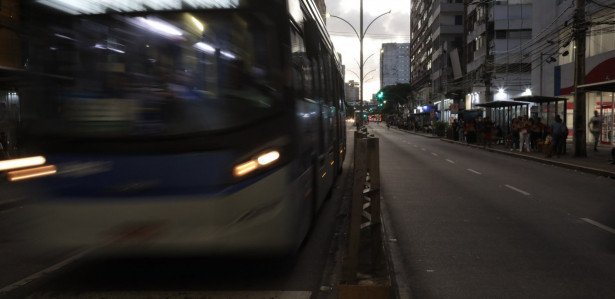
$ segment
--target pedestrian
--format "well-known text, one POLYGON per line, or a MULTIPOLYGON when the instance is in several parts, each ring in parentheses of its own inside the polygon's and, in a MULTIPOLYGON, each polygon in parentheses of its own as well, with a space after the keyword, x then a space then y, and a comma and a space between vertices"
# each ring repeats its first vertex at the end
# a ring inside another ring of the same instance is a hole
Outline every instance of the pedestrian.
POLYGON ((568 128, 564 125, 560 116, 556 114, 555 121, 551 126, 552 144, 552 148, 555 153, 556 157, 559 157, 564 152, 564 148, 568 132, 568 128))
POLYGON ((483 147, 491 147, 493 135, 493 125, 495 125, 491 121, 489 117, 487 117, 483 119, 483 147))
POLYGON ((531 126, 530 122, 527 117, 528 116, 523 116, 521 122, 520 120, 519 129, 519 151, 522 152, 525 150, 526 152, 530 152, 530 148, 529 131, 531 126))
POLYGON ((0 132, 0 159, 8 159, 9 157, 9 155, 8 150, 9 152, 8 144, 8 140, 7 136, 5 132, 0 132))
POLYGON ((465 142, 465 122, 461 118, 458 128, 458 134, 459 140, 457 141, 464 142, 465 142))
POLYGON ((458 129, 459 123, 458 125, 457 119, 453 119, 453 121, 451 125, 452 133, 452 140, 458 140, 458 129))
POLYGON ((530 118, 531 125, 530 132, 530 138, 531 148, 533 151, 537 151, 539 149, 538 146, 539 141, 543 141, 542 137, 541 136, 541 131, 542 129, 540 125, 540 121, 537 119, 530 118))
POLYGON ((588 127, 594 138, 594 151, 597 152, 597 146, 599 142, 602 128, 602 120, 600 116, 599 115, 598 111, 594 110, 594 115, 590 120, 588 124, 588 127))
POLYGON ((519 146, 519 139, 520 135, 519 132, 522 119, 523 118, 519 117, 513 119, 511 127, 512 128, 511 132, 512 146, 511 150, 517 149, 519 146))
POLYGON ((466 131, 466 141, 468 144, 477 142, 476 141, 476 129, 474 120, 471 119, 466 122, 465 133, 466 131))

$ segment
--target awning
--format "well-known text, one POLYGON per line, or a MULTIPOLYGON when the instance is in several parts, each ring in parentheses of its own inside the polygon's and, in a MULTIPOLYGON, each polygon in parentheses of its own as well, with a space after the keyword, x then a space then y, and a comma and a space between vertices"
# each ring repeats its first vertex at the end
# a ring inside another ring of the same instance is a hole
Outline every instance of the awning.
POLYGON ((578 88, 587 90, 588 91, 596 91, 611 92, 615 92, 615 80, 609 80, 611 81, 606 81, 595 83, 580 85, 579 84, 578 88))
POLYGON ((493 108, 510 107, 527 105, 530 103, 518 101, 494 101, 492 102, 477 104, 475 106, 487 108, 493 108))
POLYGON ((518 97, 512 100, 522 102, 541 103, 564 101, 568 99, 564 98, 555 97, 539 96, 521 96, 523 97, 518 97))

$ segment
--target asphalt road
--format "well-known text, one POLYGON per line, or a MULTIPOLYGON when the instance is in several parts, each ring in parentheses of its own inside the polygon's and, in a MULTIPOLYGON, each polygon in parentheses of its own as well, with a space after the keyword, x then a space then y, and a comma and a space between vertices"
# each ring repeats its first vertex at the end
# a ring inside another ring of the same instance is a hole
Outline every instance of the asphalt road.
MULTIPOLYGON (((0 210, 0 298, 239 298, 334 298, 336 281, 339 270, 339 248, 345 216, 343 201, 345 183, 351 179, 349 168, 351 154, 347 155, 342 175, 338 179, 330 197, 319 212, 317 223, 312 229, 296 257, 285 259, 210 259, 202 257, 133 257, 111 258, 98 256, 88 248, 81 248, 60 252, 53 252, 37 246, 25 245, 34 243, 21 233, 28 227, 38 224, 36 219, 19 220, 19 214, 28 210, 27 199, 21 204, 12 204, 11 208, 0 210)), ((0 195, 3 199, 9 199, 9 192, 0 195)))
POLYGON ((615 180, 444 142, 372 124, 369 129, 380 139, 380 149, 382 189, 391 245, 397 254, 394 261, 401 292, 415 298, 615 298, 615 197, 615 180))

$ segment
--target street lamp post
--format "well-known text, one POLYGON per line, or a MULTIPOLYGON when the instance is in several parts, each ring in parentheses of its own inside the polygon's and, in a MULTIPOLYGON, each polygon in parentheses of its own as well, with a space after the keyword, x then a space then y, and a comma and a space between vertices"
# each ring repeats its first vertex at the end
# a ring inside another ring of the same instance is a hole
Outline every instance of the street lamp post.
POLYGON ((363 123, 363 105, 364 103, 363 98, 363 94, 364 74, 363 74, 365 62, 363 58, 363 42, 365 35, 371 26, 376 20, 385 15, 391 13, 391 11, 386 12, 380 15, 375 18, 370 22, 365 30, 363 30, 363 0, 360 0, 360 29, 358 32, 355 28, 351 23, 344 19, 338 16, 327 14, 330 16, 341 20, 350 26, 353 30, 357 36, 360 42, 360 87, 359 85, 360 93, 360 114, 358 126, 361 127, 363 123))

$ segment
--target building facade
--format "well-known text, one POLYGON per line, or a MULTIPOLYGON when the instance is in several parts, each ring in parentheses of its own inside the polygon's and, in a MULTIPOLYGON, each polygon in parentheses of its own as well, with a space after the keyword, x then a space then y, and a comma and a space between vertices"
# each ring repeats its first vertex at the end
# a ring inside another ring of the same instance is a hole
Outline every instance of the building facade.
POLYGON ((360 99, 359 94, 359 82, 355 82, 354 80, 351 80, 345 84, 344 87, 345 94, 345 98, 347 105, 351 106, 355 106, 359 104, 360 99))
MULTIPOLYGON (((463 52, 464 28, 464 5, 463 0, 428 0, 424 1, 414 1, 411 10, 411 47, 410 51, 411 59, 411 83, 414 91, 413 96, 416 106, 423 106, 433 104, 439 106, 439 111, 448 111, 449 105, 461 98, 460 86, 457 86, 455 82, 461 80, 463 76, 464 66, 461 57, 463 52)), ((439 114, 441 119, 449 118, 450 113, 439 114)))
POLYGON ((410 43, 383 43, 380 53, 380 87, 410 82, 410 58, 409 53, 410 43))
MULTIPOLYGON (((466 86, 465 109, 473 109, 478 104, 512 99, 519 96, 532 95, 531 82, 532 60, 532 30, 533 0, 527 0, 491 1, 483 3, 477 3, 466 0, 466 64, 467 70, 466 77, 463 82, 466 86)), ((552 1, 537 1, 541 2, 554 2, 552 1)))
POLYGON ((323 21, 327 22, 326 21, 327 18, 325 17, 326 15, 327 10, 326 9, 326 5, 325 0, 314 0, 315 3, 322 17, 323 21))
MULTIPOLYGON (((573 38, 573 21, 575 9, 575 0, 559 0, 557 1, 535 1, 534 31, 538 32, 534 36, 535 46, 534 46, 532 70, 532 90, 541 95, 568 98, 566 123, 569 128, 573 128, 574 98, 575 87, 574 80, 575 68, 576 44, 573 38)), ((588 2, 586 9, 586 21, 591 25, 587 27, 585 63, 585 88, 586 93, 585 106, 586 113, 584 122, 588 123, 596 110, 603 120, 600 139, 601 143, 611 145, 615 144, 615 36, 615 9, 598 5, 588 2)), ((586 128, 586 141, 590 143, 593 139, 586 123, 580 126, 586 128)))

